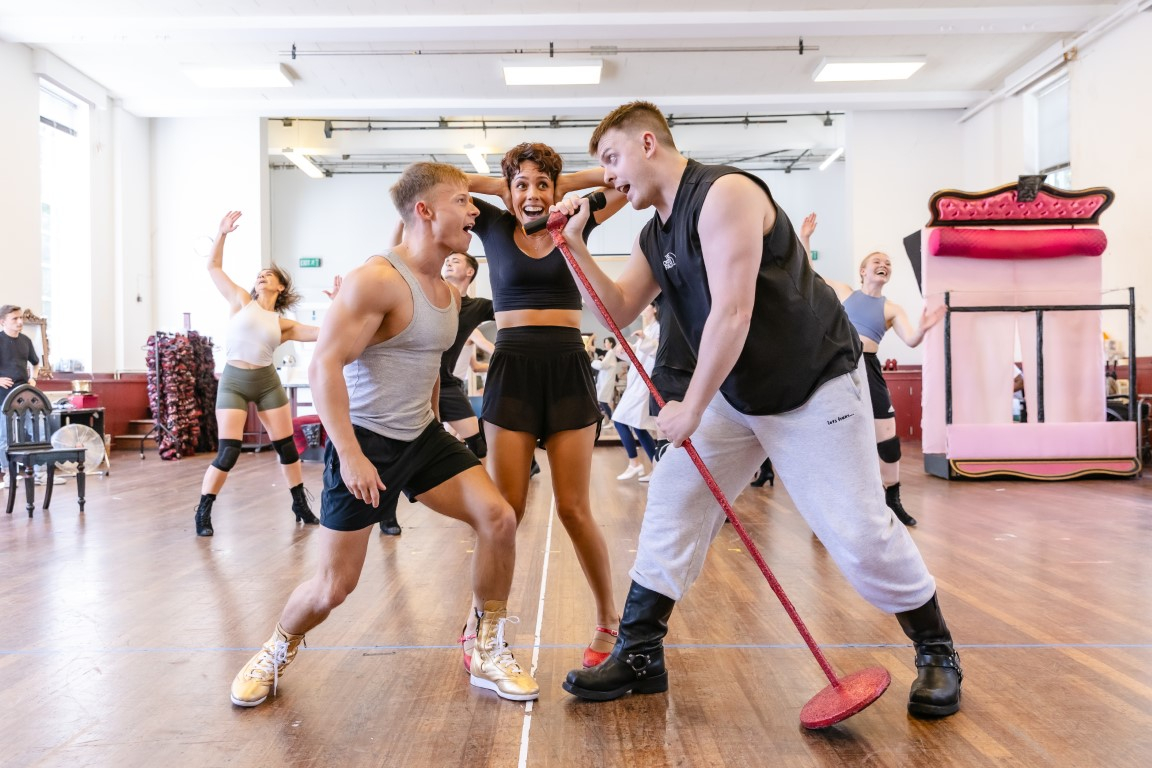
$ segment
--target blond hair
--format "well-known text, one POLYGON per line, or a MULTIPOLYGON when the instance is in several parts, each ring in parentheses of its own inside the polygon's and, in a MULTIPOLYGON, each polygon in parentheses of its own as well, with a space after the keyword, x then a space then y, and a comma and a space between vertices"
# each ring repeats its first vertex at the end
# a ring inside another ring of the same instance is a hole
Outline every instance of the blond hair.
POLYGON ((467 187, 468 181, 464 172, 452 165, 429 162, 417 162, 405 169, 398 180, 389 191, 392 202, 406 224, 410 224, 415 204, 429 193, 436 185, 447 184, 467 187))

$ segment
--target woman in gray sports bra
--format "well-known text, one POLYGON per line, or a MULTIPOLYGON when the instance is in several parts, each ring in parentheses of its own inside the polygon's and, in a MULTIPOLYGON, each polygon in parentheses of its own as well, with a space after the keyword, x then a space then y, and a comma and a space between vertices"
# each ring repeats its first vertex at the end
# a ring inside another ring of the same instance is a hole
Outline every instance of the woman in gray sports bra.
MULTIPOLYGON (((861 288, 855 290, 847 284, 826 278, 825 282, 836 292, 862 341, 876 430, 877 448, 887 504, 901 522, 908 526, 916 526, 916 520, 904 510, 900 496, 899 462, 901 457, 900 441, 896 434, 895 415, 890 395, 877 354, 879 345, 887 330, 891 329, 911 348, 921 344, 926 332, 944 316, 944 307, 930 314, 925 306, 918 326, 914 326, 902 306, 885 298, 882 293, 891 278, 892 264, 887 254, 873 251, 862 261, 859 268, 861 288)), ((809 240, 816 227, 816 216, 813 212, 804 220, 800 232, 800 240, 810 255, 809 240)))

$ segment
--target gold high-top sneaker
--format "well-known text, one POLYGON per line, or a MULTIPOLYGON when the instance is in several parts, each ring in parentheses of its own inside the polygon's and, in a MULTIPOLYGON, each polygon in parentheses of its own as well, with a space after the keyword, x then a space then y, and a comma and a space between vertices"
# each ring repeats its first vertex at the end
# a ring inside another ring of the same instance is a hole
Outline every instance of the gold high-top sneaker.
POLYGON ((233 704, 245 707, 254 707, 263 702, 271 692, 275 695, 279 676, 295 657, 299 646, 304 640, 304 634, 295 635, 288 633, 278 624, 274 633, 257 654, 253 656, 237 675, 231 685, 231 700, 233 704))
POLYGON ((479 625, 470 665, 470 685, 491 690, 502 698, 517 701, 535 700, 539 695, 539 687, 535 680, 523 670, 514 658, 504 639, 505 623, 519 623, 517 618, 507 616, 506 601, 484 601, 484 612, 478 612, 479 625))

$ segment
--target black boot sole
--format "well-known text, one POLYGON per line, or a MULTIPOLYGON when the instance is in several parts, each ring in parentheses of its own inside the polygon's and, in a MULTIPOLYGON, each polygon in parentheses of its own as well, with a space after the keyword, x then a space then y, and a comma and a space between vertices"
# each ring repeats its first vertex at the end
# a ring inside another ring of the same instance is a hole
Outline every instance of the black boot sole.
POLYGON ((566 681, 561 685, 566 691, 580 698, 595 701, 608 701, 617 699, 629 693, 638 694, 649 694, 666 692, 669 687, 667 672, 663 674, 644 680, 633 681, 615 689, 605 691, 599 690, 586 689, 566 681))
POLYGON ((908 713, 914 717, 922 719, 932 719, 944 717, 954 714, 959 711, 960 707, 959 701, 953 704, 943 705, 934 705, 911 702, 908 703, 908 713))

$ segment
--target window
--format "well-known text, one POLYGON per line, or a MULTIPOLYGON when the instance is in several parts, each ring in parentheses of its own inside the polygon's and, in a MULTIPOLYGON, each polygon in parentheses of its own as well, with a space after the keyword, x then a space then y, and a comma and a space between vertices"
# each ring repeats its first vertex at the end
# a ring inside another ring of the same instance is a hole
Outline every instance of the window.
POLYGON ((90 230, 91 176, 89 144, 89 105, 45 80, 40 81, 40 134, 42 273, 41 315, 47 319, 52 346, 50 361, 58 370, 90 370, 92 361, 91 242, 90 230))
POLYGON ((1064 189, 1072 189, 1072 181, 1070 155, 1069 105, 1069 80, 1063 77, 1042 87, 1035 93, 1037 120, 1037 166, 1040 173, 1046 175, 1045 183, 1064 189))

